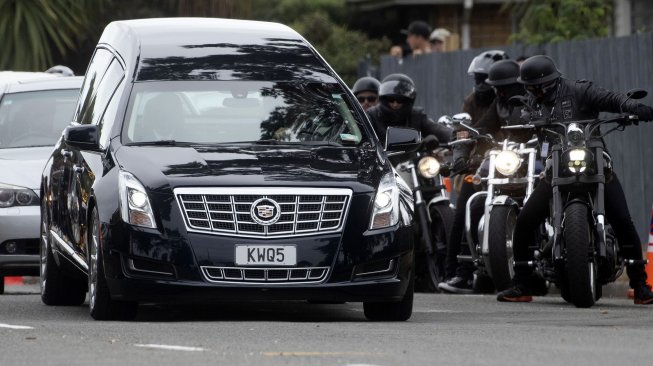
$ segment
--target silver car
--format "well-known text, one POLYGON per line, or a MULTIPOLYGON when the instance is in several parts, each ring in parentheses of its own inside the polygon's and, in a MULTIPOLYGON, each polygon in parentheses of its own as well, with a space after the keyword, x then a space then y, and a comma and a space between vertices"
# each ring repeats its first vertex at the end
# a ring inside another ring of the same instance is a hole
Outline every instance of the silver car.
POLYGON ((40 217, 38 193, 40 177, 46 162, 63 130, 71 120, 83 78, 79 77, 66 77, 55 74, 35 72, 18 72, 2 71, 0 75, 0 294, 4 292, 4 276, 39 275, 39 233, 40 217))

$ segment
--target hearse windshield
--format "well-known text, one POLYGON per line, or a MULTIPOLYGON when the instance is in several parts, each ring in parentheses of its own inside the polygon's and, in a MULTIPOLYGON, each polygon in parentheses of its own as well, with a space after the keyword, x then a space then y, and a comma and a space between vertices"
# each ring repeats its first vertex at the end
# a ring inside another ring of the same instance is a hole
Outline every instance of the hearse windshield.
POLYGON ((122 133, 124 143, 132 145, 168 145, 197 144, 202 145, 238 143, 265 144, 293 144, 355 146, 368 139, 345 94, 339 84, 316 82, 239 81, 173 81, 136 83, 133 89, 122 133))

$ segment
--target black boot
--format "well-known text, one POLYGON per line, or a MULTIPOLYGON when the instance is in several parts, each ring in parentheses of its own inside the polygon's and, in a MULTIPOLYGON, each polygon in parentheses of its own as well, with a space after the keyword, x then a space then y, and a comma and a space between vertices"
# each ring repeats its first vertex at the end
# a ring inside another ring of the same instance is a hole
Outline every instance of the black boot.
POLYGON ((516 274, 513 278, 513 286, 507 289, 502 291, 497 294, 497 300, 501 302, 531 302, 533 293, 531 286, 530 275, 522 275, 516 274))
POLYGON ((644 264, 637 264, 633 265, 629 265, 626 269, 630 280, 630 287, 634 289, 634 304, 653 304, 653 291, 651 291, 651 287, 646 283, 647 279, 647 275, 644 268, 644 264))
POLYGON ((653 291, 651 291, 651 287, 644 282, 637 285, 639 286, 634 287, 634 304, 642 304, 644 305, 653 304, 653 291))

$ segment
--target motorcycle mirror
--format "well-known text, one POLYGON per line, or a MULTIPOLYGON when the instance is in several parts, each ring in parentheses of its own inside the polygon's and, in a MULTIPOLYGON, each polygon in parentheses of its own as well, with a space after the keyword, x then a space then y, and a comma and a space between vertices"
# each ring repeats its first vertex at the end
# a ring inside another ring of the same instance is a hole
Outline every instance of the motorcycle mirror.
POLYGON ((453 123, 453 122, 451 117, 447 115, 444 115, 440 117, 437 122, 448 127, 451 127, 453 123))
POLYGON ((631 99, 638 100, 636 99, 641 99, 647 96, 647 91, 642 89, 630 89, 626 94, 627 98, 620 105, 620 112, 623 113, 623 106, 631 99))
POLYGON ((452 118, 454 120, 466 120, 471 121, 471 117, 469 113, 463 112, 464 113, 459 113, 455 114, 452 118))
POLYGON ((508 103, 509 101, 509 104, 515 107, 519 107, 528 106, 527 101, 527 97, 526 97, 522 95, 517 95, 509 98, 508 103))
POLYGON ((632 89, 627 92, 627 95, 629 99, 633 99, 637 100, 638 99, 642 99, 648 95, 648 93, 646 90, 640 89, 632 89))
POLYGON ((439 145, 439 140, 433 135, 427 135, 421 142, 422 146, 430 150, 432 150, 436 149, 439 145))

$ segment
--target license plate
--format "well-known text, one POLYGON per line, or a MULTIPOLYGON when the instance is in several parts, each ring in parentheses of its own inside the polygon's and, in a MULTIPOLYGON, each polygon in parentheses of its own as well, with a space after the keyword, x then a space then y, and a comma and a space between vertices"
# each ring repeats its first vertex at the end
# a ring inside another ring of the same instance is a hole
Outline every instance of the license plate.
POLYGON ((237 265, 264 265, 279 266, 296 265, 296 245, 235 245, 235 261, 237 265))

